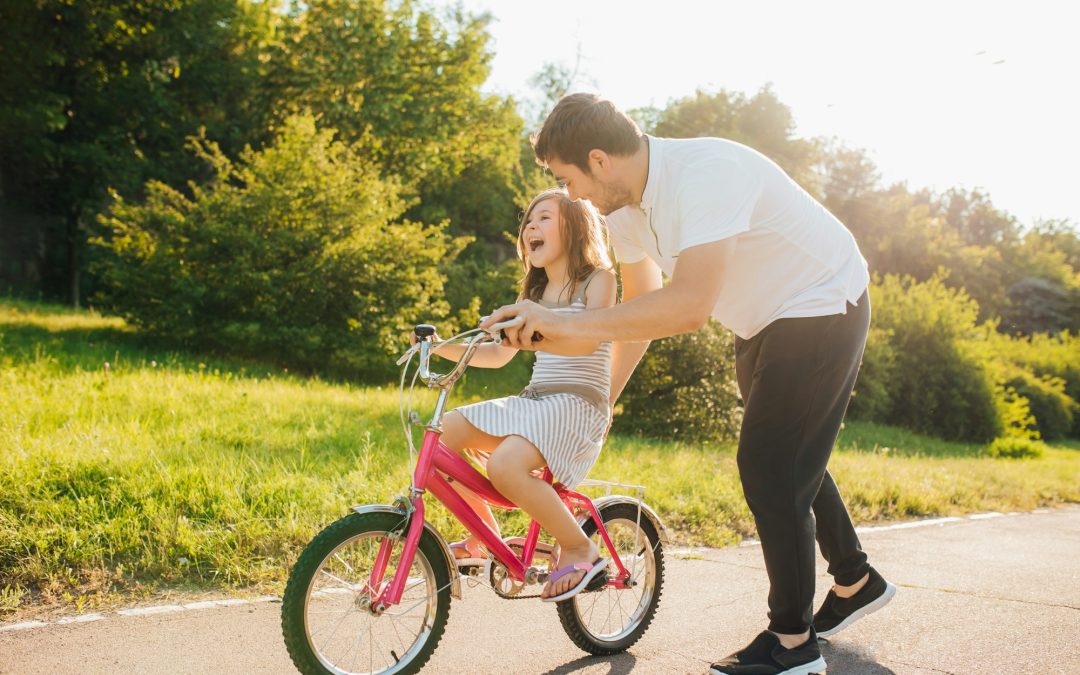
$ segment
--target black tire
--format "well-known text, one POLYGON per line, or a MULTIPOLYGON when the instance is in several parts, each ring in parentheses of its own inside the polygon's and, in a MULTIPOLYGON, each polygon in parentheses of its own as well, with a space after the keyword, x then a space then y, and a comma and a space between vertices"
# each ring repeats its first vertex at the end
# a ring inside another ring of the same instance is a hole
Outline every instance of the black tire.
MULTIPOLYGON (((559 618, 568 637, 582 650, 595 655, 610 655, 625 651, 640 639, 653 619, 661 597, 664 573, 663 547, 658 532, 650 519, 642 512, 639 519, 638 508, 633 504, 619 503, 600 508, 600 515, 617 549, 622 536, 628 534, 640 543, 642 536, 648 544, 648 551, 642 546, 635 546, 644 564, 643 573, 636 576, 643 589, 640 600, 634 601, 622 630, 598 630, 589 619, 596 604, 606 596, 609 604, 614 600, 622 610, 621 593, 633 598, 633 589, 620 590, 609 587, 593 592, 583 592, 570 599, 557 603, 559 618), (645 577, 652 575, 646 590, 645 577), (636 526, 639 535, 635 537, 633 531, 636 526)), ((597 531, 596 523, 590 518, 583 526, 586 535, 593 537, 597 531)), ((602 540, 597 536, 602 555, 609 557, 602 540)), ((620 555, 627 566, 625 552, 620 549, 620 555)), ((617 571, 612 564, 608 573, 613 574, 617 571)))
MULTIPOLYGON (((369 595, 357 590, 351 581, 321 593, 312 589, 327 577, 337 579, 329 573, 330 565, 337 576, 363 579, 365 574, 357 572, 367 553, 357 553, 351 567, 343 558, 350 549, 345 546, 355 546, 363 552, 377 549, 381 534, 402 538, 408 524, 408 518, 400 513, 373 512, 363 514, 353 513, 334 522, 317 535, 305 549, 292 569, 283 595, 282 612, 282 630, 288 652, 298 670, 306 675, 321 675, 360 672, 371 673, 416 673, 430 658, 445 630, 451 601, 449 569, 436 538, 426 531, 422 534, 410 573, 410 579, 415 569, 425 582, 416 595, 387 610, 387 615, 374 616, 363 605, 369 595), (363 637, 362 629, 349 632, 355 622, 366 622, 370 644, 380 644, 381 649, 374 658, 386 659, 386 652, 397 662, 384 667, 346 668, 343 661, 353 653, 353 649, 339 658, 323 653, 309 630, 309 605, 314 605, 316 594, 321 601, 337 604, 334 612, 313 611, 312 624, 322 614, 331 614, 328 624, 337 621, 330 638, 338 633, 346 619, 353 620, 345 630, 345 640, 353 635, 358 645, 363 637), (372 626, 384 631, 395 620, 390 613, 397 608, 406 609, 417 597, 421 606, 420 629, 413 643, 405 648, 398 646, 401 656, 393 648, 387 649, 373 637, 372 626), (318 575, 326 565, 328 572, 318 575)), ((401 547, 401 538, 394 547, 394 554, 386 578, 392 576, 401 547)))

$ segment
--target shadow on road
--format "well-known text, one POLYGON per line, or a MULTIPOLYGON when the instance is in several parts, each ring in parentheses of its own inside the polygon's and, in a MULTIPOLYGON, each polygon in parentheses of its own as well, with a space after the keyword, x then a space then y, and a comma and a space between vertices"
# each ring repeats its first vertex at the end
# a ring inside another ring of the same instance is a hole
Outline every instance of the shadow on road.
POLYGON ((823 639, 819 643, 824 657, 828 666, 828 675, 895 675, 895 672, 888 668, 879 664, 874 656, 865 652, 854 646, 843 642, 835 644, 823 639))
POLYGON ((608 657, 585 656, 547 671, 542 675, 567 675, 578 672, 586 668, 594 667, 600 663, 608 663, 611 668, 607 671, 607 675, 627 675, 633 671, 636 659, 632 654, 622 653, 608 657))

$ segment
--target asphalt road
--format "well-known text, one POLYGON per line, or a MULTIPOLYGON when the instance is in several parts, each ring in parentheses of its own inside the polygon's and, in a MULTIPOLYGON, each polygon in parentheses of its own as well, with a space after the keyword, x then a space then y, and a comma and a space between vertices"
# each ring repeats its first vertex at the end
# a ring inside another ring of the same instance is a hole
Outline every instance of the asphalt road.
MULTIPOLYGON (((1080 507, 1047 512, 960 520, 919 527, 863 531, 862 540, 873 564, 900 589, 892 604, 822 644, 829 674, 942 673, 1027 673, 1080 675, 1080 507)), ((506 602, 483 588, 467 589, 463 600, 453 602, 447 631, 425 673, 580 673, 584 674, 663 673, 704 673, 711 661, 743 645, 765 625, 767 582, 758 546, 668 554, 668 571, 662 602, 653 625, 639 643, 627 653, 610 658, 589 657, 576 649, 563 633, 553 607, 534 601, 506 602)), ((281 640, 277 602, 257 602, 136 616, 107 613, 101 620, 13 629, 14 622, 0 623, 0 673, 289 673, 293 671, 281 640)), ((819 599, 826 592, 828 579, 819 560, 819 599)))

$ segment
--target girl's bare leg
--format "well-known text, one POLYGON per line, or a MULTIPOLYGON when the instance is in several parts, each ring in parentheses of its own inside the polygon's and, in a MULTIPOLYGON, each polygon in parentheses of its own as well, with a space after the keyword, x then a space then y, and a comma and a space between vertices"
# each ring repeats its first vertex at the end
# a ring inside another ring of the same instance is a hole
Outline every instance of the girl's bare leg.
MULTIPOLYGON (((464 416, 455 411, 451 411, 442 418, 443 433, 440 439, 444 445, 460 454, 466 449, 477 449, 488 452, 493 451, 502 439, 489 435, 473 426, 464 416)), ((496 533, 500 533, 500 528, 488 504, 476 494, 456 481, 449 484, 496 533)), ((472 549, 479 543, 476 537, 470 535, 465 541, 467 548, 472 549)), ((454 549, 455 555, 459 549, 454 549)))
MULTIPOLYGON (((560 547, 558 567, 584 562, 592 563, 599 555, 599 549, 585 534, 550 484, 536 477, 531 472, 546 466, 546 462, 537 448, 529 441, 519 436, 508 436, 498 445, 488 462, 488 476, 497 489, 504 495, 522 508, 556 539, 560 547)), ((558 595, 570 589, 579 582, 585 573, 577 571, 561 578, 543 590, 542 597, 558 595)))

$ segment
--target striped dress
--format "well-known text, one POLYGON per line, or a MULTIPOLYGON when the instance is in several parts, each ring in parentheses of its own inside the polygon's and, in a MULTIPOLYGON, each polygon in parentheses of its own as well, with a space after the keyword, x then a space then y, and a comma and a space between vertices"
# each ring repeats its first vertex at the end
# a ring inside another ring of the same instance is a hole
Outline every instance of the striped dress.
MULTIPOLYGON (((530 384, 520 395, 491 400, 461 407, 457 409, 473 426, 495 437, 517 435, 525 438, 538 448, 557 481, 569 488, 576 487, 586 476, 598 457, 611 417, 609 398, 611 374, 611 342, 604 342, 592 354, 571 357, 537 352, 530 384)), ((543 301, 539 303, 557 312, 576 313, 585 310, 585 290, 595 275, 595 271, 574 294, 569 303, 556 304, 543 301)), ((486 464, 487 453, 473 451, 469 454, 481 464, 486 464)))

